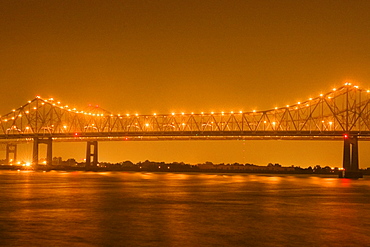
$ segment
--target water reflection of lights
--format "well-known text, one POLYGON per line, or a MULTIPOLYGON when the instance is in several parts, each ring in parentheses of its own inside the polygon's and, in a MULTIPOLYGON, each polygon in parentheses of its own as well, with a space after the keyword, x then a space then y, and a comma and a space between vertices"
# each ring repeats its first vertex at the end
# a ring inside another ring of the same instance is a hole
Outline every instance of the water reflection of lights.
POLYGON ((321 183, 325 186, 330 187, 336 187, 338 184, 338 178, 325 178, 321 181, 324 183, 321 183))
POLYGON ((154 176, 153 173, 141 173, 141 178, 146 179, 153 179, 154 176))
POLYGON ((103 175, 107 176, 113 174, 110 172, 97 172, 97 174, 102 175, 103 175))
POLYGON ((183 179, 188 179, 189 177, 189 175, 185 174, 174 174, 174 176, 172 176, 173 178, 178 179, 185 180, 183 179))
POLYGON ((321 187, 336 187, 345 179, 338 179, 337 177, 333 176, 329 177, 311 176, 308 178, 310 179, 310 183, 321 187))
POLYGON ((281 177, 277 176, 267 176, 263 178, 265 179, 263 180, 266 180, 271 183, 279 183, 281 181, 281 177))
POLYGON ((241 175, 233 175, 235 176, 231 176, 232 181, 235 182, 240 182, 238 183, 243 182, 247 181, 246 180, 246 177, 241 175))
POLYGON ((340 185, 343 187, 350 187, 353 180, 352 179, 344 178, 343 179, 339 179, 340 181, 340 185))
POLYGON ((29 170, 24 170, 18 169, 17 172, 24 173, 32 173, 35 171, 29 170))

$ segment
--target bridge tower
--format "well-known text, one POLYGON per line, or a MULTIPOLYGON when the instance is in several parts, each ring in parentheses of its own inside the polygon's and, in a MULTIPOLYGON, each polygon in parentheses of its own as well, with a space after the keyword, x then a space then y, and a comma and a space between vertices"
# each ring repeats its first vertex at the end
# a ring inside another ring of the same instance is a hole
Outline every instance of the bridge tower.
POLYGON ((344 134, 344 140, 343 161, 343 172, 339 175, 340 177, 349 178, 361 178, 363 177, 361 172, 359 169, 359 165, 358 144, 358 137, 355 135, 352 136, 348 134, 344 134))
POLYGON ((46 162, 45 166, 46 166, 45 168, 49 167, 52 163, 52 137, 50 137, 46 139, 41 139, 37 137, 34 138, 33 149, 33 160, 32 165, 33 163, 34 168, 38 169, 39 167, 39 144, 46 144, 47 146, 46 162))
POLYGON ((88 141, 87 143, 86 160, 86 164, 85 166, 86 170, 95 170, 97 169, 98 161, 98 141, 88 141))
POLYGON ((15 163, 17 159, 17 145, 12 143, 7 143, 6 148, 6 164, 8 165, 12 163, 15 163), (10 157, 11 155, 12 153, 12 158, 10 157))

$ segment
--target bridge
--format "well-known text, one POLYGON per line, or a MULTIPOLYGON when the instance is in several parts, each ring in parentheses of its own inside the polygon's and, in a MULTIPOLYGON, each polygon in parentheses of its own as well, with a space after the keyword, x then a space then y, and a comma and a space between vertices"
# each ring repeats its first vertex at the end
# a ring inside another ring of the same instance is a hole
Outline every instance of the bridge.
POLYGON ((6 159, 9 163, 11 154, 16 160, 17 144, 24 142, 33 142, 33 165, 38 165, 39 159, 39 144, 47 144, 47 164, 51 164, 52 158, 52 142, 87 142, 86 161, 86 167, 93 167, 97 165, 98 159, 98 141, 172 140, 263 140, 267 139, 298 140, 336 140, 344 142, 343 161, 344 177, 359 177, 358 146, 358 141, 370 141, 370 90, 365 90, 346 82, 342 87, 332 89, 328 92, 291 105, 260 111, 255 110, 247 112, 216 112, 155 114, 147 115, 114 114, 97 106, 90 106, 83 110, 70 107, 52 98, 44 99, 39 96, 20 107, 0 117, 0 142, 6 144, 6 159))

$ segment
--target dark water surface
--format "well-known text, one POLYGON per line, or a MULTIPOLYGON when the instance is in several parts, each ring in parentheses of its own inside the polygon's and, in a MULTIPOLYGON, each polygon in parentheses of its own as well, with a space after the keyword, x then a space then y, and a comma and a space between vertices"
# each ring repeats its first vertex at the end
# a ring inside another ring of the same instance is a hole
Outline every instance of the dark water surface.
POLYGON ((332 177, 312 177, 303 175, 291 176, 287 175, 207 174, 148 173, 106 172, 102 173, 74 172, 32 172, 0 171, 0 246, 370 246, 370 178, 357 180, 339 179, 332 177))

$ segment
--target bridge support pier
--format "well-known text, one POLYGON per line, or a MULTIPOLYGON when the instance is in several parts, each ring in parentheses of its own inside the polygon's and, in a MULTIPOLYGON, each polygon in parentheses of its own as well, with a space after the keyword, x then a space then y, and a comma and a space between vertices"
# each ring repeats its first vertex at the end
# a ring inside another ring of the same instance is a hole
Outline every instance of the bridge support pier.
POLYGON ((362 178, 363 176, 360 170, 359 169, 359 165, 358 144, 358 137, 356 136, 351 136, 347 134, 344 136, 344 140, 343 161, 343 170, 339 175, 339 177, 344 178, 362 178))
POLYGON ((46 165, 45 163, 43 164, 44 168, 44 169, 49 168, 52 163, 52 138, 50 137, 46 139, 40 139, 37 137, 34 138, 33 149, 33 159, 32 164, 35 169, 37 169, 41 168, 39 165, 39 144, 46 144, 47 146, 46 161, 46 165))
POLYGON ((98 160, 98 141, 88 141, 87 143, 86 160, 86 164, 85 166, 86 170, 93 170, 93 171, 97 170, 98 160))
POLYGON ((16 144, 8 143, 6 146, 6 163, 7 165, 14 164, 16 162, 17 158, 17 146, 16 144), (12 158, 10 158, 11 154, 13 155, 12 158))

